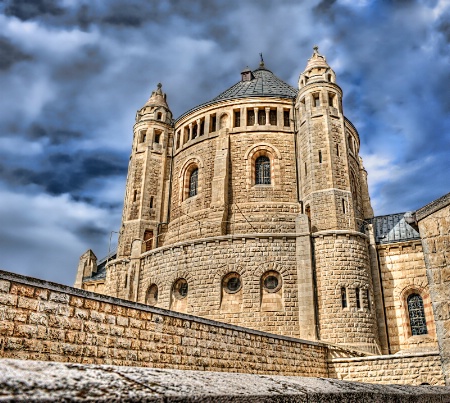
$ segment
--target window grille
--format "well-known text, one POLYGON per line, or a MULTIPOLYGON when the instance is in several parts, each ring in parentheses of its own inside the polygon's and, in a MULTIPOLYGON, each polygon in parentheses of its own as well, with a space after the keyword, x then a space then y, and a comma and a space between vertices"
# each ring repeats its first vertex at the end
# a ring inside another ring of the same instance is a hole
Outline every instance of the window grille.
POLYGON ((189 197, 193 197, 193 196, 197 195, 198 185, 198 170, 197 168, 193 170, 190 176, 189 183, 189 197))
POLYGON ((411 331, 412 335, 422 335, 428 333, 426 323, 423 301, 422 297, 418 294, 411 294, 407 299, 407 303, 409 314, 411 331))
POLYGON ((255 164, 255 184, 271 184, 270 161, 270 159, 266 156, 261 156, 256 159, 255 164))
POLYGON ((261 125, 265 125, 266 123, 266 115, 265 110, 258 110, 258 124, 261 125))

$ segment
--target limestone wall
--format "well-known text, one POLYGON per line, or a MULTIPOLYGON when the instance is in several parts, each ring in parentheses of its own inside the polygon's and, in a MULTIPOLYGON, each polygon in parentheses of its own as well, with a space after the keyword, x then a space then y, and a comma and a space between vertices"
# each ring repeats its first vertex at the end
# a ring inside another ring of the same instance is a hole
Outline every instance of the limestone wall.
MULTIPOLYGON (((150 303, 147 297, 147 292, 154 283, 158 290, 156 306, 273 333, 296 337, 300 336, 298 300, 296 238, 291 234, 255 234, 238 237, 226 236, 188 242, 148 252, 142 259, 139 280, 138 301, 150 303), (266 292, 263 282, 265 273, 274 272, 279 274, 279 289, 272 292, 266 292), (228 293, 224 282, 228 273, 238 273, 242 287, 236 293, 228 293), (187 294, 184 298, 178 299, 173 287, 177 279, 185 279, 188 285, 187 294)), ((309 304, 313 304, 312 295, 309 304)))
POLYGON ((322 344, 269 334, 133 303, 72 288, 0 271, 0 356, 6 358, 83 363, 90 363, 182 369, 325 377, 328 373, 326 360, 328 348, 322 344))
POLYGON ((437 351, 432 353, 419 353, 415 354, 394 356, 392 355, 368 357, 344 358, 339 358, 331 360, 329 368, 330 376, 339 379, 351 381, 384 384, 402 384, 419 385, 423 383, 427 383, 431 385, 445 385, 439 354, 437 351))
POLYGON ((316 270, 318 297, 319 331, 321 340, 349 345, 375 354, 380 352, 377 334, 376 316, 371 279, 368 267, 368 254, 365 235, 360 233, 343 231, 330 232, 314 233, 314 253, 316 264, 316 270))
POLYGON ((422 240, 429 284, 436 324, 436 331, 439 343, 439 348, 446 377, 447 384, 450 384, 450 297, 450 193, 449 193, 417 211, 416 215, 422 240))
POLYGON ((425 264, 420 240, 412 240, 412 241, 378 245, 377 248, 380 267, 389 340, 390 352, 395 353, 401 350, 411 348, 428 348, 437 349, 435 325, 428 285, 425 264), (419 293, 423 299, 428 335, 412 336, 411 332, 407 302, 407 297, 412 293, 419 293))

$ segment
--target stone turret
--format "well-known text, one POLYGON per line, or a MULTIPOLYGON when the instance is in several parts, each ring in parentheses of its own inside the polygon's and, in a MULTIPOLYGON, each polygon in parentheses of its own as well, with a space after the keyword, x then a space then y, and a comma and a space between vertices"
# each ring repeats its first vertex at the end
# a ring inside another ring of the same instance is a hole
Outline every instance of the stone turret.
POLYGON ((367 204, 367 195, 362 193, 361 186, 358 152, 359 140, 356 130, 344 117, 342 107, 342 90, 336 83, 335 73, 315 46, 314 51, 299 79, 299 91, 296 102, 298 132, 297 137, 297 162, 300 176, 299 197, 303 204, 304 212, 308 215, 315 259, 315 276, 317 283, 317 299, 319 331, 319 339, 342 343, 373 352, 378 352, 378 346, 375 311, 372 305, 373 293, 366 237, 360 230, 363 214, 362 199, 367 204))
POLYGON ((165 221, 167 216, 167 200, 169 193, 169 176, 171 153, 173 138, 173 123, 172 114, 167 103, 166 96, 162 91, 162 85, 158 84, 156 89, 145 104, 137 113, 131 154, 128 173, 121 228, 119 238, 117 258, 121 259, 131 257, 131 263, 127 265, 111 263, 108 269, 108 276, 115 276, 121 271, 123 279, 119 278, 115 279, 116 284, 124 283, 111 293, 124 298, 133 299, 137 289, 138 273, 137 262, 135 268, 133 257, 155 248, 158 243, 158 231, 161 223, 165 221))

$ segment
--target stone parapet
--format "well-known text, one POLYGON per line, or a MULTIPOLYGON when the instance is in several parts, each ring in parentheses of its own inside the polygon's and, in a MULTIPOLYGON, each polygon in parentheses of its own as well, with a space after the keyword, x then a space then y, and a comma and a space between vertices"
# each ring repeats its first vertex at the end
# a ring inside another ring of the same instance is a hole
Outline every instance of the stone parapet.
POLYGON ((271 334, 139 304, 93 293, 83 290, 0 271, 0 356, 4 358, 82 363, 88 363, 196 370, 324 377, 328 375, 326 358, 329 350, 325 344, 271 334))
POLYGON ((442 403, 450 400, 450 388, 431 386, 379 385, 365 384, 328 379, 320 379, 296 377, 222 373, 175 370, 97 365, 86 365, 36 361, 26 362, 15 360, 0 360, 0 393, 3 401, 28 402, 69 402, 73 401, 120 402, 242 402, 252 403, 271 402, 289 402, 310 403, 339 402, 428 403, 442 403))
POLYGON ((330 377, 358 382, 362 382, 382 384, 407 384, 418 385, 425 383, 432 385, 445 385, 440 359, 439 352, 435 352, 364 357, 338 358, 330 360, 329 365, 330 377))

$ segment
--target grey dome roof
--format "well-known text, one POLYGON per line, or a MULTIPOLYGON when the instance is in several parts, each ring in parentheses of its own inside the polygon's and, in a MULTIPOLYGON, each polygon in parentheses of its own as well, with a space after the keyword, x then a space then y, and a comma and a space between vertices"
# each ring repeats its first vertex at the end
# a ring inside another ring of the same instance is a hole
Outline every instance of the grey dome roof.
MULTIPOLYGON (((190 113, 208 105, 214 104, 216 102, 233 99, 251 97, 274 97, 287 98, 291 99, 297 96, 297 90, 277 77, 269 70, 264 67, 264 65, 260 65, 260 67, 252 72, 252 79, 248 81, 240 81, 211 100, 201 104, 187 111, 177 118, 175 123, 190 113)), ((242 72, 250 72, 250 69, 246 69, 242 72)))
POLYGON ((263 96, 287 98, 295 98, 297 94, 297 90, 277 77, 269 70, 263 67, 261 67, 253 71, 254 78, 248 81, 240 81, 214 98, 212 101, 217 101, 237 98, 263 96))

